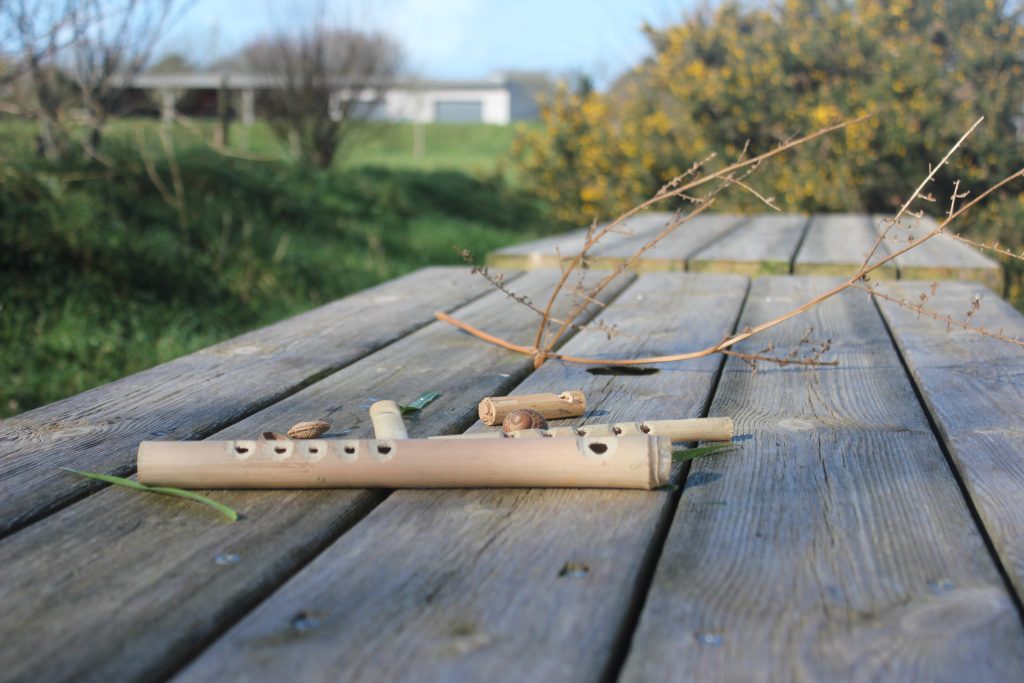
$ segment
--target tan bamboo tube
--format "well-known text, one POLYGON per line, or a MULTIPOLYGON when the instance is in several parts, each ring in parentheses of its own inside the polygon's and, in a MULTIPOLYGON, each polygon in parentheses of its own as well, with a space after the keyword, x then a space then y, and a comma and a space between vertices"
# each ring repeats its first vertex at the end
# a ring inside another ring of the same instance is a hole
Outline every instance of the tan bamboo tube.
POLYGON ((586 406, 585 396, 581 390, 571 390, 560 394, 548 393, 499 397, 486 397, 479 404, 478 411, 480 419, 487 425, 501 424, 505 417, 514 410, 527 408, 538 411, 547 419, 557 419, 580 416, 585 412, 586 406))
POLYGON ((672 464, 672 447, 668 438, 645 436, 521 440, 517 439, 446 441, 422 439, 387 440, 199 441, 192 442, 150 441, 140 444, 138 456, 138 480, 145 484, 191 488, 378 488, 557 487, 651 489, 668 483, 672 464))
POLYGON ((389 400, 376 401, 370 406, 369 411, 376 439, 408 439, 408 433, 401 414, 401 410, 396 402, 389 400))
POLYGON ((667 437, 673 442, 708 441, 728 441, 732 439, 734 430, 732 417, 716 417, 714 418, 702 418, 584 425, 577 427, 556 427, 542 430, 536 429, 516 431, 508 434, 498 431, 429 437, 435 439, 484 439, 547 437, 615 436, 626 436, 644 434, 667 437))

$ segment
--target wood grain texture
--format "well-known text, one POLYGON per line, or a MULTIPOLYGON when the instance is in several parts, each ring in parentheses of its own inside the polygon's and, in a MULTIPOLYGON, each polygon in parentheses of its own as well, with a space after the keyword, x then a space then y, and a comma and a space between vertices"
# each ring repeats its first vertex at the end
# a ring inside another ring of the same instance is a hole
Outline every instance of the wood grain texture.
MULTIPOLYGON (((639 273, 673 271, 684 271, 688 260, 696 253, 749 219, 738 215, 702 213, 696 216, 677 228, 635 262, 631 269, 639 273)), ((590 263, 594 269, 611 269, 628 259, 651 238, 663 229, 674 214, 664 213, 661 224, 648 233, 620 243, 595 248, 590 263)))
POLYGON ((754 216, 751 220, 695 254, 688 263, 688 270, 700 272, 726 272, 750 275, 791 273, 791 264, 808 223, 808 217, 800 214, 771 214, 754 216))
MULTIPOLYGON (((812 218, 806 235, 794 261, 794 274, 842 276, 848 278, 856 272, 876 242, 878 236, 867 214, 815 214, 812 218)), ((871 273, 872 280, 897 278, 897 267, 891 262, 871 273)), ((879 244, 871 265, 889 254, 885 242, 879 244)))
POLYGON ((0 422, 0 536, 102 486, 96 481, 66 475, 61 467, 124 475, 134 472, 135 449, 141 440, 201 438, 430 322, 435 308, 454 308, 483 294, 486 284, 481 278, 471 278, 463 268, 428 268, 253 332, 78 395, 0 422))
MULTIPOLYGON (((961 331, 946 332, 945 326, 889 303, 878 302, 897 345, 921 393, 963 483, 1018 595, 1024 598, 1024 406, 1024 349, 996 340, 961 331)), ((997 296, 973 283, 942 283, 927 303, 930 308, 961 319, 975 294, 982 297, 982 307, 975 315, 976 322, 994 330, 1003 329, 1008 336, 1024 338, 1024 317, 997 296)), ((887 285, 886 293, 917 301, 917 292, 928 289, 928 282, 887 285)))
MULTIPOLYGON (((1004 282, 1002 266, 996 261, 947 235, 939 234, 895 259, 900 271, 900 279, 927 280, 969 280, 979 282, 999 292, 1003 292, 1004 282)), ((904 247, 914 238, 919 238, 938 227, 935 219, 925 216, 919 219, 905 217, 887 233, 886 241, 892 250, 904 247)), ((883 231, 888 224, 884 222, 887 217, 883 215, 873 215, 872 220, 876 230, 883 231)))
MULTIPOLYGON (((0 542, 0 602, 5 606, 0 619, 0 679, 58 681, 151 680, 165 677, 384 498, 383 492, 329 490, 313 491, 218 491, 211 495, 239 511, 243 519, 231 525, 200 505, 111 487, 70 506, 0 542)), ((464 428, 476 418, 476 401, 488 393, 504 393, 532 369, 530 359, 479 341, 446 324, 435 322, 326 378, 212 436, 217 439, 251 438, 266 430, 282 432, 297 421, 320 417, 333 425, 326 438, 372 436, 368 407, 378 398, 393 398, 405 404, 427 389, 442 395, 422 410, 405 417, 409 432, 414 438, 464 428)), ((495 291, 456 312, 467 321, 518 341, 527 335, 536 315, 495 291)), ((528 274, 515 283, 518 292, 537 298, 550 289, 558 274, 549 271, 528 274)), ((613 297, 630 279, 625 276, 621 285, 610 287, 606 296, 613 297)))
MULTIPOLYGON (((488 254, 486 262, 490 267, 520 270, 529 270, 543 268, 559 268, 562 262, 573 258, 579 253, 585 242, 587 231, 585 228, 497 250, 488 254)), ((662 227, 670 214, 662 212, 640 213, 624 222, 620 229, 610 233, 601 239, 601 247, 607 248, 649 233, 662 227)))
MULTIPOLYGON (((398 491, 183 671, 180 680, 279 680, 284 676, 305 680, 528 681, 599 681, 613 668, 659 529, 671 508, 672 494, 661 492, 551 490, 444 491, 398 491), (296 614, 310 615, 316 623, 300 631, 294 625, 296 614)), ((709 344, 732 328, 745 290, 745 278, 653 273, 642 277, 600 316, 626 332, 609 342, 596 335, 578 335, 566 348, 580 354, 662 353, 709 344)), ((659 374, 643 376, 594 376, 581 367, 548 362, 517 388, 515 393, 551 391, 564 386, 583 387, 591 408, 586 419, 595 422, 703 414, 721 360, 706 357, 693 363, 661 366, 659 374)))
MULTIPOLYGON (((1015 605, 974 522, 878 314, 867 295, 852 290, 746 344, 747 352, 773 341, 779 350, 796 342, 812 324, 818 336, 831 337, 840 366, 809 371, 799 368, 763 368, 754 375, 736 359, 728 359, 711 411, 735 416, 738 433, 751 435, 739 453, 710 456, 693 462, 620 681, 864 681, 887 680, 956 681, 1018 681, 1024 679, 1024 629, 1015 605)), ((792 276, 755 281, 740 325, 754 324, 789 309, 835 281, 792 276)))

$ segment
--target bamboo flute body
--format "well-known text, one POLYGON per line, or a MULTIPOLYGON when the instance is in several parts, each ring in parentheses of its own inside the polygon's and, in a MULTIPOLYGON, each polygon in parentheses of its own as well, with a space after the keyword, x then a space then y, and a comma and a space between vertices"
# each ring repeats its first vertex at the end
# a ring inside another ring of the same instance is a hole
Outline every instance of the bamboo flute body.
POLYGON ((667 437, 673 442, 710 441, 728 441, 732 439, 734 430, 732 418, 725 417, 671 420, 656 420, 641 422, 628 422, 608 424, 593 424, 576 427, 571 426, 517 431, 506 434, 499 431, 429 437, 433 439, 490 439, 544 437, 569 437, 626 436, 647 434, 667 437))
POLYGON ((255 440, 179 442, 153 441, 140 443, 138 458, 139 481, 146 484, 187 488, 376 488, 545 487, 653 489, 669 483, 673 453, 669 438, 642 435, 566 439, 445 441, 428 439, 259 441, 255 440))

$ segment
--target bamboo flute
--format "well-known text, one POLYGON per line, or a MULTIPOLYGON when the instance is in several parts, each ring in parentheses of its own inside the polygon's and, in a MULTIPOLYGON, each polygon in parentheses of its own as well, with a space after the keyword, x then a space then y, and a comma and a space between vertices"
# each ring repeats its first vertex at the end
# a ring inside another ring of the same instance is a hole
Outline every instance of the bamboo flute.
POLYGON ((643 435, 530 440, 529 446, 517 440, 478 440, 446 441, 426 439, 348 440, 320 439, 275 441, 253 440, 176 442, 172 441, 141 442, 138 455, 138 478, 144 484, 196 489, 215 488, 393 488, 546 487, 648 489, 668 484, 673 460, 671 442, 665 437, 643 435))
POLYGON ((605 424, 592 424, 575 427, 571 426, 525 430, 508 433, 497 431, 463 434, 436 436, 429 438, 436 439, 488 439, 546 437, 623 436, 647 434, 667 437, 673 442, 708 441, 728 441, 732 439, 734 430, 732 418, 725 417, 671 420, 659 420, 605 424))
POLYGON ((560 394, 546 393, 499 397, 486 397, 479 403, 478 412, 480 419, 487 425, 499 425, 510 412, 520 409, 532 409, 540 413, 547 419, 558 419, 582 416, 586 409, 586 401, 582 390, 571 390, 560 394))

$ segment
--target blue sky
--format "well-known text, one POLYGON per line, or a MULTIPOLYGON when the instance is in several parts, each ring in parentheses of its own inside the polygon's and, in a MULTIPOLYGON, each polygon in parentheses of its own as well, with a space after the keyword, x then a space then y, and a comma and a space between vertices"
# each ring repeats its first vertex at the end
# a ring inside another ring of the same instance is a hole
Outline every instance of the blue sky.
MULTIPOLYGON (((327 14, 338 22, 373 28, 389 33, 405 47, 407 71, 424 78, 479 78, 501 69, 548 70, 558 74, 579 69, 606 83, 647 55, 648 46, 640 31, 644 20, 658 26, 676 20, 695 3, 691 0, 380 0, 352 3, 326 1, 327 14)), ((181 52, 202 63, 231 54, 253 37, 281 28, 293 28, 314 13, 319 0, 298 0, 277 3, 270 0, 197 0, 177 19, 156 53, 181 52)))

